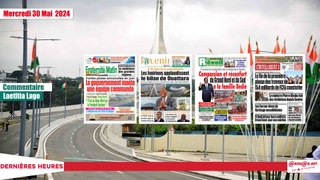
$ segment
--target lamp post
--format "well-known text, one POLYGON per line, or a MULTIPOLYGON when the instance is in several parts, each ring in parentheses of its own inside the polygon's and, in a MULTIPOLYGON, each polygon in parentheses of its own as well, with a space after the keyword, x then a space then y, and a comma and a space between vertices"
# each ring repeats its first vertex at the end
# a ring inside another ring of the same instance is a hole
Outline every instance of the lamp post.
MULTIPOLYGON (((60 39, 39 38, 28 38, 27 35, 27 20, 23 20, 24 28, 24 32, 23 37, 15 36, 9 36, 12 38, 19 39, 23 39, 23 82, 27 82, 26 78, 27 76, 27 40, 31 40, 35 42, 34 43, 35 48, 33 52, 34 54, 33 53, 34 58, 35 58, 37 57, 36 54, 36 45, 38 41, 59 41, 60 39)), ((24 155, 25 137, 25 125, 26 127, 25 121, 26 107, 26 103, 22 101, 21 115, 22 119, 21 120, 20 133, 19 154, 19 155, 23 156, 24 155)), ((30 152, 29 156, 32 157, 33 155, 33 149, 35 142, 36 132, 35 111, 35 106, 36 102, 34 100, 33 102, 32 118, 31 139, 30 152)), ((34 67, 34 82, 36 82, 36 67, 34 67)), ((23 0, 23 8, 26 8, 26 0, 23 0)), ((34 60, 36 64, 36 59, 35 59, 34 60)))

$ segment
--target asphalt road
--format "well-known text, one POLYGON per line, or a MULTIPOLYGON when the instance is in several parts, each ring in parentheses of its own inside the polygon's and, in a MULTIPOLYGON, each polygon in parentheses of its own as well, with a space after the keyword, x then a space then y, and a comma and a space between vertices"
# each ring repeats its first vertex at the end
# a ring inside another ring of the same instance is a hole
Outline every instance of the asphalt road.
MULTIPOLYGON (((63 161, 113 161, 139 161, 137 160, 120 154, 110 149, 103 144, 99 138, 100 125, 83 124, 83 120, 76 120, 61 127, 54 132, 48 139, 46 145, 48 159, 63 161)), ((124 171, 118 171, 116 172, 62 172, 53 174, 54 179, 88 179, 92 180, 97 179, 138 180, 144 179, 159 180, 164 179, 162 180, 174 179, 178 180, 191 179, 197 179, 201 180, 210 179, 216 179, 214 178, 195 174, 187 172, 177 172, 173 171, 169 172, 164 172, 124 171)))
MULTIPOLYGON (((18 123, 11 126, 9 126, 9 131, 7 132, 1 129, 0 130, 0 153, 13 154, 17 154, 19 151, 20 128, 20 123, 18 123)), ((30 139, 31 135, 31 128, 32 116, 30 116, 30 121, 29 119, 26 123, 25 138, 25 143, 30 139)), ((64 111, 59 111, 55 112, 51 112, 51 122, 64 117, 64 111)), ((42 127, 47 124, 48 124, 48 113, 41 113, 40 123, 40 127, 42 127)), ((74 109, 76 110, 67 110, 67 116, 75 115, 80 113, 79 109, 74 109)))

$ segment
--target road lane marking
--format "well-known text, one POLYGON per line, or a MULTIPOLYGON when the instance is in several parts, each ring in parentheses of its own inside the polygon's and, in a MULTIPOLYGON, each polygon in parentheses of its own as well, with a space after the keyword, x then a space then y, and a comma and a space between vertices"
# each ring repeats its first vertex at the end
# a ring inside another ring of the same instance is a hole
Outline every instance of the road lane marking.
POLYGON ((74 157, 66 157, 63 159, 68 160, 74 160, 89 161, 104 162, 122 162, 120 161, 111 160, 101 159, 96 159, 84 158, 78 157, 80 158, 74 157))
POLYGON ((102 145, 98 143, 95 137, 96 132, 102 125, 103 124, 100 125, 94 130, 93 135, 93 139, 97 145, 107 152, 113 155, 121 158, 131 162, 136 162, 132 160, 124 157, 115 153, 112 152, 103 147, 102 145))
POLYGON ((208 179, 198 177, 193 175, 183 173, 175 171, 171 171, 169 172, 176 173, 177 174, 186 176, 191 177, 197 179, 203 180, 207 180, 208 179))

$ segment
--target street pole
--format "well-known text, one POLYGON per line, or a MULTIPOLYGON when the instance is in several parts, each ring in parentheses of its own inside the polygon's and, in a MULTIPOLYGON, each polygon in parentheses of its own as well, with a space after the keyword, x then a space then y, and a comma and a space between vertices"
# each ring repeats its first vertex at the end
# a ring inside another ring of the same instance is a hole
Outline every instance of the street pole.
POLYGON ((66 111, 67 97, 67 88, 65 88, 65 104, 64 115, 64 119, 66 119, 66 111))
POLYGON ((36 112, 35 115, 35 137, 36 139, 38 135, 37 135, 38 121, 38 101, 34 102, 36 103, 35 112, 36 112))
POLYGON ((80 110, 80 114, 82 114, 82 110, 83 98, 84 93, 83 92, 83 88, 81 88, 81 99, 80 110))
MULTIPOLYGON (((223 123, 223 133, 222 146, 222 162, 224 162, 225 146, 224 148, 225 144, 225 126, 223 123)), ((222 171, 222 174, 224 174, 224 171, 222 171)))
POLYGON ((38 101, 39 107, 38 105, 39 108, 39 110, 38 117, 39 115, 38 120, 38 139, 40 136, 40 126, 41 112, 41 101, 38 101))
MULTIPOLYGON (((21 118, 20 131, 19 150, 19 156, 24 156, 25 137, 26 118, 26 101, 22 101, 21 108, 21 118)), ((27 82, 27 20, 25 19, 23 19, 23 69, 22 80, 23 82, 27 82)), ((22 0, 22 8, 27 8, 27 0, 22 0)))
MULTIPOLYGON (((31 140, 30 157, 34 156, 33 155, 33 149, 35 145, 36 133, 37 133, 36 129, 37 125, 37 102, 35 101, 33 101, 32 123, 31 140)), ((34 62, 33 66, 34 80, 35 84, 37 82, 36 79, 36 63, 37 51, 35 47, 34 54, 34 62)), ((35 38, 34 41, 34 45, 36 48, 37 44, 37 38, 35 38)))
POLYGON ((151 152, 154 152, 154 142, 155 130, 155 126, 156 125, 152 124, 152 132, 151 145, 151 152))
POLYGON ((50 128, 51 118, 51 112, 52 98, 52 93, 50 90, 49 95, 49 99, 50 97, 49 104, 49 121, 48 125, 50 128))
POLYGON ((146 124, 144 124, 144 150, 146 150, 146 124))
POLYGON ((169 132, 170 125, 168 125, 167 138, 167 151, 166 155, 169 156, 170 156, 169 149, 169 145, 170 133, 169 135, 170 130, 169 132))
MULTIPOLYGON (((23 73, 22 80, 23 82, 27 82, 27 40, 33 40, 34 42, 35 49, 33 51, 34 69, 33 74, 34 72, 34 83, 36 83, 36 77, 35 79, 36 71, 36 56, 37 58, 36 47, 37 41, 57 41, 61 39, 46 39, 28 38, 27 35, 27 21, 25 18, 23 21, 23 37, 14 36, 10 36, 11 38, 22 39, 23 39, 23 73)), ((25 137, 25 128, 26 124, 25 120, 26 116, 26 102, 22 102, 21 107, 21 119, 20 134, 19 151, 19 155, 24 155, 25 137)), ((36 132, 36 119, 35 121, 36 116, 35 111, 36 103, 37 102, 33 101, 32 117, 31 138, 30 147, 30 152, 29 156, 32 157, 33 155, 33 149, 35 142, 36 132)), ((27 0, 22 0, 22 2, 23 8, 27 8, 27 0)))
POLYGON ((1 101, 1 115, 0 113, 1 117, 3 113, 3 101, 1 101))
MULTIPOLYGON (((31 135, 30 153, 29 157, 33 157, 33 149, 35 144, 36 130, 36 103, 37 102, 33 101, 32 118, 31 135)), ((34 77, 33 75, 34 79, 35 84, 36 82, 36 77, 35 79, 36 72, 36 68, 35 66, 36 62, 36 58, 35 60, 33 69, 34 77)), ((34 46, 36 46, 37 41, 36 37, 34 41, 34 46)), ((34 51, 35 55, 35 59, 36 57, 36 50, 34 51)))
POLYGON ((271 124, 271 131, 270 129, 271 137, 271 146, 270 157, 270 161, 273 162, 274 150, 274 142, 272 141, 274 141, 273 137, 274 139, 273 134, 273 124, 271 124))
POLYGON ((206 161, 207 157, 207 125, 205 125, 205 136, 204 149, 204 158, 206 161))

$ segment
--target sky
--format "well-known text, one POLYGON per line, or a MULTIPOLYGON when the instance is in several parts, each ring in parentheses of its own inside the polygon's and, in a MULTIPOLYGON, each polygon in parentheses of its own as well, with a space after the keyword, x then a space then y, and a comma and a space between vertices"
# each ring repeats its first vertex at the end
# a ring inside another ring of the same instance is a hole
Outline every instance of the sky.
MULTIPOLYGON (((251 47, 255 50, 255 41, 258 41, 260 50, 272 51, 275 45, 278 34, 281 47, 285 38, 287 43, 287 53, 305 53, 309 38, 312 34, 314 38, 320 42, 320 1, 314 0, 302 1, 294 0, 270 0, 266 1, 258 0, 231 0, 227 1, 217 0, 164 0, 164 37, 167 50, 169 54, 209 54, 209 48, 216 54, 228 54, 239 53, 240 43, 246 53, 249 36, 251 40, 251 47)), ((85 54, 149 54, 153 42, 155 29, 156 0, 76 0, 28 0, 28 8, 74 8, 74 20, 28 20, 28 37, 33 38, 58 38, 62 41, 50 42, 37 42, 37 53, 41 66, 51 66, 50 74, 55 77, 59 76, 78 77, 80 68, 80 76, 83 76, 83 58, 85 54)), ((0 69, 9 72, 16 70, 18 65, 22 65, 22 40, 9 38, 12 36, 22 36, 22 20, 0 20, 0 69)), ((21 0, 0 0, 0 8, 21 8, 21 0)), ((30 65, 33 41, 28 41, 28 65, 30 65)), ((46 73, 47 69, 41 69, 39 73, 46 73)))

